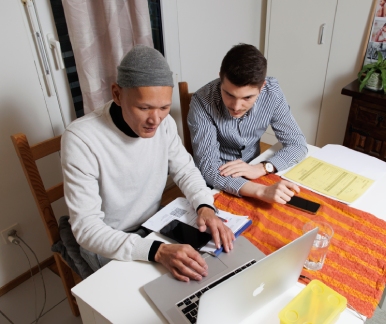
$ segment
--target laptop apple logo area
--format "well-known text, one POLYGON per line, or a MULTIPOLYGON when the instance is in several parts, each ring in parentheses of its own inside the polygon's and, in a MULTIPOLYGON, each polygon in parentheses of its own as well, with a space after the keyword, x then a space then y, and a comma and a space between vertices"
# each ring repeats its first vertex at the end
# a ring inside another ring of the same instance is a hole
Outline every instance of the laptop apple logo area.
POLYGON ((254 290, 252 295, 255 297, 263 292, 265 284, 263 283, 261 283, 259 287, 258 287, 254 290))
POLYGON ((202 324, 220 323, 225 324, 231 324, 240 322, 258 310, 263 309, 265 305, 273 300, 297 283, 299 276, 317 233, 317 231, 313 230, 289 243, 273 253, 262 259, 247 269, 234 276, 202 295, 199 304, 197 319, 197 323, 202 324), (221 311, 212 311, 221 304, 221 311))
MULTIPOLYGON (((220 254, 221 261, 225 263, 237 260, 238 266, 242 265, 241 258, 250 258, 250 253, 257 262, 240 272, 203 293, 199 298, 198 309, 196 316, 197 323, 204 324, 221 323, 233 324, 241 321, 271 301, 291 287, 297 282, 305 260, 310 250, 317 233, 317 229, 307 233, 276 251, 265 257, 261 258, 262 253, 250 242, 244 237, 238 238, 231 253, 220 254)), ((204 283, 192 282, 188 284, 176 281, 168 273, 145 285, 143 289, 170 323, 187 323, 186 317, 179 309, 178 302, 189 296, 196 291, 214 283, 223 273, 215 276, 213 282, 208 281, 204 283), (167 290, 167 298, 164 297, 167 290), (187 293, 188 288, 191 292, 187 293)), ((237 267, 228 267, 228 269, 237 269, 237 267)))

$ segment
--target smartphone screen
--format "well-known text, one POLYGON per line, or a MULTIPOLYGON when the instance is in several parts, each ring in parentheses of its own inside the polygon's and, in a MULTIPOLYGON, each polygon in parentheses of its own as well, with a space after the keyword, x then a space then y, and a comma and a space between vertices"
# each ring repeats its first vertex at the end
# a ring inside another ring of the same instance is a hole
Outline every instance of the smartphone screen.
POLYGON ((314 202, 297 196, 293 196, 289 202, 287 202, 287 206, 288 205, 295 208, 314 214, 317 212, 320 206, 320 204, 314 202))
POLYGON ((205 232, 201 232, 196 228, 187 224, 181 222, 177 220, 173 220, 168 224, 163 227, 160 232, 161 234, 166 236, 180 243, 186 244, 190 244, 194 249, 198 250, 202 247, 206 245, 212 238, 211 234, 205 232))

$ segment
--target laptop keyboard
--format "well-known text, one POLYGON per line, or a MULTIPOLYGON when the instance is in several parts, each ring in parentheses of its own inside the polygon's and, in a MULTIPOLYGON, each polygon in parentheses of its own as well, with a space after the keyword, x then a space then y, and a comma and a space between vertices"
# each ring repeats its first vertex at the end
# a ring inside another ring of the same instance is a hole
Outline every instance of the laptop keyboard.
POLYGON ((253 260, 238 268, 232 272, 212 283, 191 295, 175 305, 178 307, 178 308, 184 315, 190 323, 196 323, 197 319, 198 307, 200 298, 205 292, 209 290, 238 273, 253 265, 257 261, 253 260))

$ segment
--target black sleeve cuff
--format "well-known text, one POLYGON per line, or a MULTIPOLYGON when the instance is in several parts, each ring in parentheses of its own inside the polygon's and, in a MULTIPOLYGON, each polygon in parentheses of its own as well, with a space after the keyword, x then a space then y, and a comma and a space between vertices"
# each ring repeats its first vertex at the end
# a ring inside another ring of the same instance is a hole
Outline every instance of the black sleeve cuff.
POLYGON ((217 211, 213 206, 205 204, 201 204, 197 207, 196 212, 198 212, 200 208, 207 207, 215 211, 216 214, 217 212, 217 211))
POLYGON ((154 241, 149 251, 148 258, 149 261, 155 262, 155 256, 158 250, 160 245, 164 243, 165 242, 158 241, 154 241))

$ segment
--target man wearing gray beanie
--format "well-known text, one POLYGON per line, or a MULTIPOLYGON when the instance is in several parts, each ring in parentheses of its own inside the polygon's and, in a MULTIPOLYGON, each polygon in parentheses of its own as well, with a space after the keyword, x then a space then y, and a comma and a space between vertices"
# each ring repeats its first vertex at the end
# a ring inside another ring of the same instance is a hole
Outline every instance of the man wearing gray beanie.
POLYGON ((207 265, 198 252, 188 245, 168 244, 144 238, 146 230, 140 226, 155 213, 159 208, 168 173, 198 213, 197 224, 202 232, 209 228, 217 246, 223 245, 226 252, 232 249, 233 234, 215 214, 212 194, 195 165, 192 158, 185 149, 178 135, 175 122, 169 114, 172 101, 173 75, 164 57, 155 49, 138 44, 123 58, 118 68, 117 82, 112 85, 112 100, 99 109, 75 121, 67 128, 62 137, 62 152, 61 156, 64 179, 65 198, 69 211, 71 228, 80 247, 81 254, 90 266, 95 271, 113 259, 122 261, 141 260, 161 262, 178 279, 183 281, 200 280, 207 275, 207 265))

